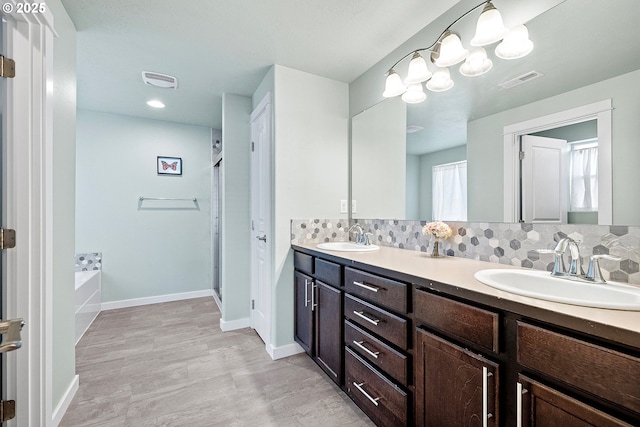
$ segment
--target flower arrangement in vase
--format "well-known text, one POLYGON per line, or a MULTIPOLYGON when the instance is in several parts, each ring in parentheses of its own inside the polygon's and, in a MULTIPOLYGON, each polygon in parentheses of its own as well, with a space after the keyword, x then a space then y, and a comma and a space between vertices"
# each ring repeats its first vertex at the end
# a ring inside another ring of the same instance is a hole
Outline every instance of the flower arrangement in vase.
POLYGON ((450 227, 446 223, 439 221, 434 221, 426 224, 422 229, 422 233, 427 236, 431 236, 435 237, 433 249, 431 255, 433 257, 438 257, 442 256, 439 251, 440 239, 447 239, 452 235, 452 231, 450 227))

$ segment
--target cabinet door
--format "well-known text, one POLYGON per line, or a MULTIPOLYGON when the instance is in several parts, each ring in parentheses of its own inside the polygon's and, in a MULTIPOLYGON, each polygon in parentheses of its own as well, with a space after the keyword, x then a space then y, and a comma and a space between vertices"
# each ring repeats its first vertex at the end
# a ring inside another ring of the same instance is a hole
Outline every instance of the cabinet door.
POLYGON ((294 274, 295 298, 295 323, 294 327, 295 335, 295 339, 311 357, 313 354, 313 300, 314 284, 312 278, 296 270, 294 274))
POLYGON ((520 407, 518 413, 518 427, 540 427, 551 426, 574 427, 622 427, 620 426, 631 427, 631 425, 600 411, 584 403, 570 397, 554 389, 522 375, 518 375, 519 384, 516 391, 521 397, 520 407))
POLYGON ((491 427, 499 425, 498 388, 499 381, 497 364, 430 333, 417 328, 416 381, 416 425, 439 427, 446 426, 487 426, 491 427))
POLYGON ((342 296, 343 292, 318 280, 316 283, 316 299, 317 305, 315 309, 316 329, 316 360, 323 369, 337 384, 341 385, 343 381, 342 344, 343 339, 342 334, 343 300, 342 296))

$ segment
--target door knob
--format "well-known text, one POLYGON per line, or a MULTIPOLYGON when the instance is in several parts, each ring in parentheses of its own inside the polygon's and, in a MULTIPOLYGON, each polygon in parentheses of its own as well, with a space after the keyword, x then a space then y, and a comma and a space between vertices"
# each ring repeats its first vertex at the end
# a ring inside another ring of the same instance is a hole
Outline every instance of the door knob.
POLYGON ((0 321, 0 333, 2 336, 2 341, 0 345, 0 353, 4 353, 18 349, 22 347, 21 334, 21 330, 25 324, 22 318, 0 321))
POLYGON ((257 239, 262 241, 265 242, 267 241, 267 236, 265 235, 261 237, 260 236, 256 236, 257 239))

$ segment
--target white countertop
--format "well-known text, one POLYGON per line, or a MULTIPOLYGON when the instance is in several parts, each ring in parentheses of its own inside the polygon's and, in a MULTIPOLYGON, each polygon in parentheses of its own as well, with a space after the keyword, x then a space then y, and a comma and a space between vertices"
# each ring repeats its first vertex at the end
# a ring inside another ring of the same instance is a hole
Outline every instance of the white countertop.
POLYGON ((471 260, 458 257, 451 257, 431 258, 428 253, 382 246, 378 251, 368 252, 342 252, 317 249, 316 244, 294 244, 294 246, 361 263, 447 284, 459 288, 501 299, 510 301, 617 328, 635 332, 640 334, 640 311, 631 311, 593 308, 559 303, 526 297, 499 290, 486 285, 475 279, 474 275, 477 271, 487 269, 523 269, 516 267, 502 264, 471 260))

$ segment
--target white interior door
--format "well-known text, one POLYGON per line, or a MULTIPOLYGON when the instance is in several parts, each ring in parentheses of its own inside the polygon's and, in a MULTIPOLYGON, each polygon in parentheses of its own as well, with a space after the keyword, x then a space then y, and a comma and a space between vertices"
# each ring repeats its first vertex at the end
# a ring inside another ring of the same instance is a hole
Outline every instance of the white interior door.
POLYGON ((522 221, 529 223, 567 223, 568 192, 568 153, 569 147, 566 140, 527 135, 523 135, 521 140, 523 156, 521 163, 521 183, 522 221))
POLYGON ((271 250, 273 243, 271 228, 271 110, 270 95, 267 95, 251 115, 251 191, 252 231, 251 294, 251 325, 266 344, 270 345, 270 332, 271 320, 270 316, 271 298, 271 250))

